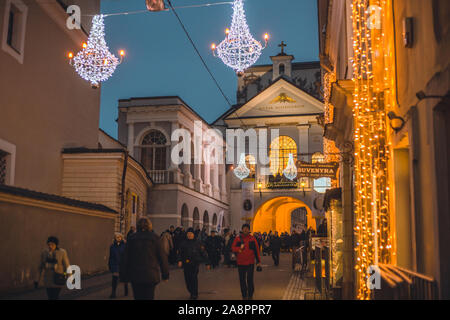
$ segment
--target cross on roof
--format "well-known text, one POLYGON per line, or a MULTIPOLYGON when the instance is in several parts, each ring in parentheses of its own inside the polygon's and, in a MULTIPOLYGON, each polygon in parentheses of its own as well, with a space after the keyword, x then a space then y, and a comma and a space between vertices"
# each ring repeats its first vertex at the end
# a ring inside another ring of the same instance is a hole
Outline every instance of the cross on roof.
POLYGON ((282 41, 280 45, 277 46, 281 47, 281 54, 286 54, 284 52, 284 48, 288 45, 283 42, 285 41, 282 41))

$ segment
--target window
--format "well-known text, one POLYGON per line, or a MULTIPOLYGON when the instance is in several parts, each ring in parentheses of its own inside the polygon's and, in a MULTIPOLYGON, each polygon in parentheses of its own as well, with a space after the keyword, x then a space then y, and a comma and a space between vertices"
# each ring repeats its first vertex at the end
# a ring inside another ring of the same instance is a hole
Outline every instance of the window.
POLYGON ((15 170, 16 146, 4 140, 0 139, 0 184, 14 185, 15 170))
POLYGON ((283 170, 287 167, 289 159, 289 154, 292 154, 295 162, 297 158, 297 146, 295 141, 291 138, 287 136, 280 136, 272 141, 270 148, 270 167, 271 171, 274 176, 278 175, 283 175, 283 170))
POLYGON ((141 161, 144 166, 148 171, 161 170, 166 170, 167 146, 167 140, 164 134, 157 130, 151 130, 144 138, 141 145, 141 161))
POLYGON ((312 163, 324 163, 325 161, 325 157, 322 153, 318 152, 319 153, 314 153, 312 156, 312 163))
POLYGON ((0 150, 0 185, 6 184, 7 170, 7 156, 8 154, 2 150, 0 150))
POLYGON ((25 34, 26 25, 28 8, 23 2, 22 0, 6 0, 3 29, 2 49, 16 59, 19 63, 23 63, 24 54, 25 34))
POLYGON ((284 64, 280 64, 279 67, 279 75, 281 76, 285 74, 285 66, 284 64))
POLYGON ((323 178, 315 179, 314 182, 314 190, 319 193, 325 193, 327 189, 330 189, 331 187, 331 178, 325 178, 325 177, 323 178))
POLYGON ((250 170, 250 174, 249 174, 248 178, 254 179, 256 174, 256 160, 254 156, 252 155, 247 155, 245 159, 245 163, 247 168, 250 170))

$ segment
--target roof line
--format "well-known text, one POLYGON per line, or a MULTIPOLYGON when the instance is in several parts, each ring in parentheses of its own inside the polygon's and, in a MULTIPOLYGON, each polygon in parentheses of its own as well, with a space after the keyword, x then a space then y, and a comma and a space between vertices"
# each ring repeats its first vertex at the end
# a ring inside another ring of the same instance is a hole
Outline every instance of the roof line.
POLYGON ((104 205, 100 204, 83 201, 57 195, 40 192, 18 187, 6 185, 0 185, 0 192, 34 199, 63 204, 75 207, 86 209, 95 210, 117 214, 118 212, 104 205))
POLYGON ((294 83, 288 78, 283 75, 282 75, 279 77, 266 88, 262 91, 260 92, 244 104, 234 110, 236 111, 240 110, 240 109, 248 104, 262 94, 273 86, 278 82, 282 80, 286 81, 287 82, 299 90, 306 94, 320 103, 324 103, 307 92, 305 91, 294 83))

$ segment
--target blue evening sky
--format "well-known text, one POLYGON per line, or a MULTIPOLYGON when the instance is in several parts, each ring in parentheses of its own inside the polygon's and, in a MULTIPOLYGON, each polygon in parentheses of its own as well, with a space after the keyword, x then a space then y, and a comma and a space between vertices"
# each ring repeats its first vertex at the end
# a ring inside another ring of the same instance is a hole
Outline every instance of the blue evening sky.
MULTIPOLYGON (((207 121, 212 122, 229 108, 227 104, 201 63, 172 12, 159 12, 131 15, 110 16, 105 18, 106 39, 111 52, 116 54, 119 49, 126 49, 126 59, 116 70, 115 74, 106 82, 102 84, 100 127, 113 137, 117 137, 117 128, 118 100, 132 97, 179 96, 207 121)), ((254 38, 261 41, 265 31, 271 35, 271 41, 256 64, 271 64, 270 56, 280 53, 279 43, 284 40, 288 45, 286 51, 295 56, 295 61, 318 61, 318 53, 317 0, 245 0, 245 7, 248 25, 254 38)), ((212 56, 210 48, 211 43, 220 43, 225 37, 224 30, 231 25, 232 5, 222 5, 209 7, 179 9, 177 11, 197 46, 222 88, 233 104, 236 102, 237 77, 233 70, 225 66, 221 60, 212 56)), ((110 13, 141 10, 146 9, 144 0, 102 0, 102 13, 110 13)), ((225 0, 172 0, 174 7, 180 6, 221 2, 225 0)))

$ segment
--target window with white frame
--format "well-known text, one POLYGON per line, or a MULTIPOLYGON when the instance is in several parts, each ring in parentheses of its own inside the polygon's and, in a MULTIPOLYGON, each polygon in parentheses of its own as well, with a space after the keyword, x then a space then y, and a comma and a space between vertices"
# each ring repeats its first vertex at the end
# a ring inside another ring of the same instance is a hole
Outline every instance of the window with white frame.
POLYGON ((25 37, 28 8, 22 0, 6 0, 3 23, 2 49, 16 59, 19 63, 23 63, 24 55, 25 37))
POLYGON ((10 185, 14 185, 15 171, 16 146, 4 140, 0 139, 0 185, 5 184, 10 185))

